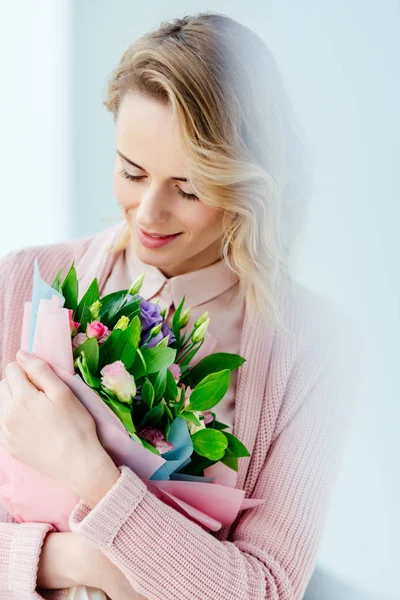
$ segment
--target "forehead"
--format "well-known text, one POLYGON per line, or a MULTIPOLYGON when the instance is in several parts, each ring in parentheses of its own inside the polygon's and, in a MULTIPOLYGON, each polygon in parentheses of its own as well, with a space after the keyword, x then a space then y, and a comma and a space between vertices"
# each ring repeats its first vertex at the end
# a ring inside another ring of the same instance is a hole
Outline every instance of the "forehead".
POLYGON ((147 170, 164 171, 171 176, 185 176, 185 154, 182 145, 178 122, 173 117, 172 108, 138 93, 133 93, 125 95, 120 106, 116 124, 117 147, 120 152, 147 170))

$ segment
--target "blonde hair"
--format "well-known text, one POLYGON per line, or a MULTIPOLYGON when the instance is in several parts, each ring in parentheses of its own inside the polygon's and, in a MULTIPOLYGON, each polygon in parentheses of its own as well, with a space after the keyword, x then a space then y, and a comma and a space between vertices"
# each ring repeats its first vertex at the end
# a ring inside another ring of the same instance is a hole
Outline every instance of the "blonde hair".
MULTIPOLYGON (((195 15, 163 21, 157 29, 146 34, 129 46, 108 81, 108 94, 104 104, 117 121, 119 107, 125 94, 137 91, 170 107, 177 118, 188 162, 188 178, 195 194, 206 204, 223 210, 223 232, 222 257, 228 267, 239 276, 239 293, 251 316, 259 309, 269 326, 282 331, 287 331, 275 293, 279 283, 290 282, 289 258, 299 238, 309 186, 305 147, 274 58, 264 42, 251 30, 230 18, 218 13, 203 12, 195 15)), ((129 242, 129 229, 125 227, 113 250, 122 250, 129 242)))

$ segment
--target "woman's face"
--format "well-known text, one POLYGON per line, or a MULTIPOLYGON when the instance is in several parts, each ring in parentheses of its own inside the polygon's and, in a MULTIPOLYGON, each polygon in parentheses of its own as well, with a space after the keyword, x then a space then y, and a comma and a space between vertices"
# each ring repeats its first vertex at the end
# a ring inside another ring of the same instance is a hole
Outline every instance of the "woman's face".
POLYGON ((116 125, 117 153, 114 174, 114 188, 116 197, 130 226, 132 242, 138 258, 145 263, 156 266, 168 277, 190 272, 212 264, 221 258, 222 211, 207 205, 197 198, 182 196, 193 194, 185 170, 185 156, 181 143, 178 125, 172 118, 172 109, 136 92, 125 96, 121 103, 116 125), (180 233, 172 241, 160 247, 147 247, 136 227, 142 228, 149 233, 163 235, 180 233))

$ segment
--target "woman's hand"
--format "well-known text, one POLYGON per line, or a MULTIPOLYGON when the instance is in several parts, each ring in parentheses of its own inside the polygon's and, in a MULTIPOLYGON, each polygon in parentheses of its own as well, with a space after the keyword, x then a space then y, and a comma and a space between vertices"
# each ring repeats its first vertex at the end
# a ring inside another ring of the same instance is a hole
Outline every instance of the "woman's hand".
MULTIPOLYGON (((120 471, 98 441, 94 419, 65 383, 60 379, 46 362, 32 355, 22 361, 18 352, 18 362, 11 362, 5 369, 6 379, 0 382, 0 442, 10 455, 40 472, 65 484, 93 507, 119 478, 120 471)), ((38 587, 53 589, 81 585, 100 588, 113 600, 147 600, 144 596, 137 593, 121 571, 100 550, 89 543, 84 537, 72 532, 51 532, 46 536, 42 549, 38 571, 38 587)))
POLYGON ((98 440, 94 419, 65 383, 59 378, 47 363, 31 354, 22 361, 21 353, 17 353, 18 362, 11 362, 5 369, 6 378, 0 383, 0 404, 2 415, 0 422, 0 442, 11 456, 42 473, 65 484, 93 507, 118 479, 120 472, 98 440))

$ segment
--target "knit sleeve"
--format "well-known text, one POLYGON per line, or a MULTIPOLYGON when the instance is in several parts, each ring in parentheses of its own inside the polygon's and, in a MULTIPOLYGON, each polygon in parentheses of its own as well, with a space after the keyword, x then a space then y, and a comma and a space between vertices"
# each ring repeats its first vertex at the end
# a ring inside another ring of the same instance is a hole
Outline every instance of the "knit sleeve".
MULTIPOLYGON (((36 588, 37 574, 41 549, 46 536, 49 531, 56 531, 52 525, 45 523, 17 523, 0 502, 0 598, 6 600, 41 600, 57 600, 66 596, 63 590, 43 590, 40 594, 36 588)), ((7 287, 14 266, 14 261, 19 255, 18 251, 0 259, 0 318, 4 324, 11 315, 7 315, 6 296, 7 287)), ((0 381, 4 376, 4 372, 6 349, 4 336, 0 333, 0 381)))
POLYGON ((81 499, 70 515, 70 528, 93 542, 118 566, 136 590, 150 600, 181 600, 185 598, 198 600, 301 600, 314 568, 331 495, 342 453, 349 412, 346 401, 352 393, 345 383, 348 363, 333 344, 328 348, 307 347, 292 370, 273 441, 268 449, 264 464, 251 496, 265 499, 264 504, 242 512, 231 539, 220 541, 207 531, 158 499, 127 466, 122 466, 120 478, 93 509, 81 499))
POLYGON ((43 595, 36 590, 37 573, 41 549, 47 533, 55 530, 51 525, 44 523, 0 523, 0 598, 7 600, 57 600, 65 597, 62 590, 43 590, 43 595))
POLYGON ((45 523, 17 523, 4 507, 0 503, 0 599, 5 600, 61 600, 66 597, 69 589, 37 589, 36 583, 40 554, 47 533, 55 530, 52 526, 45 523))

